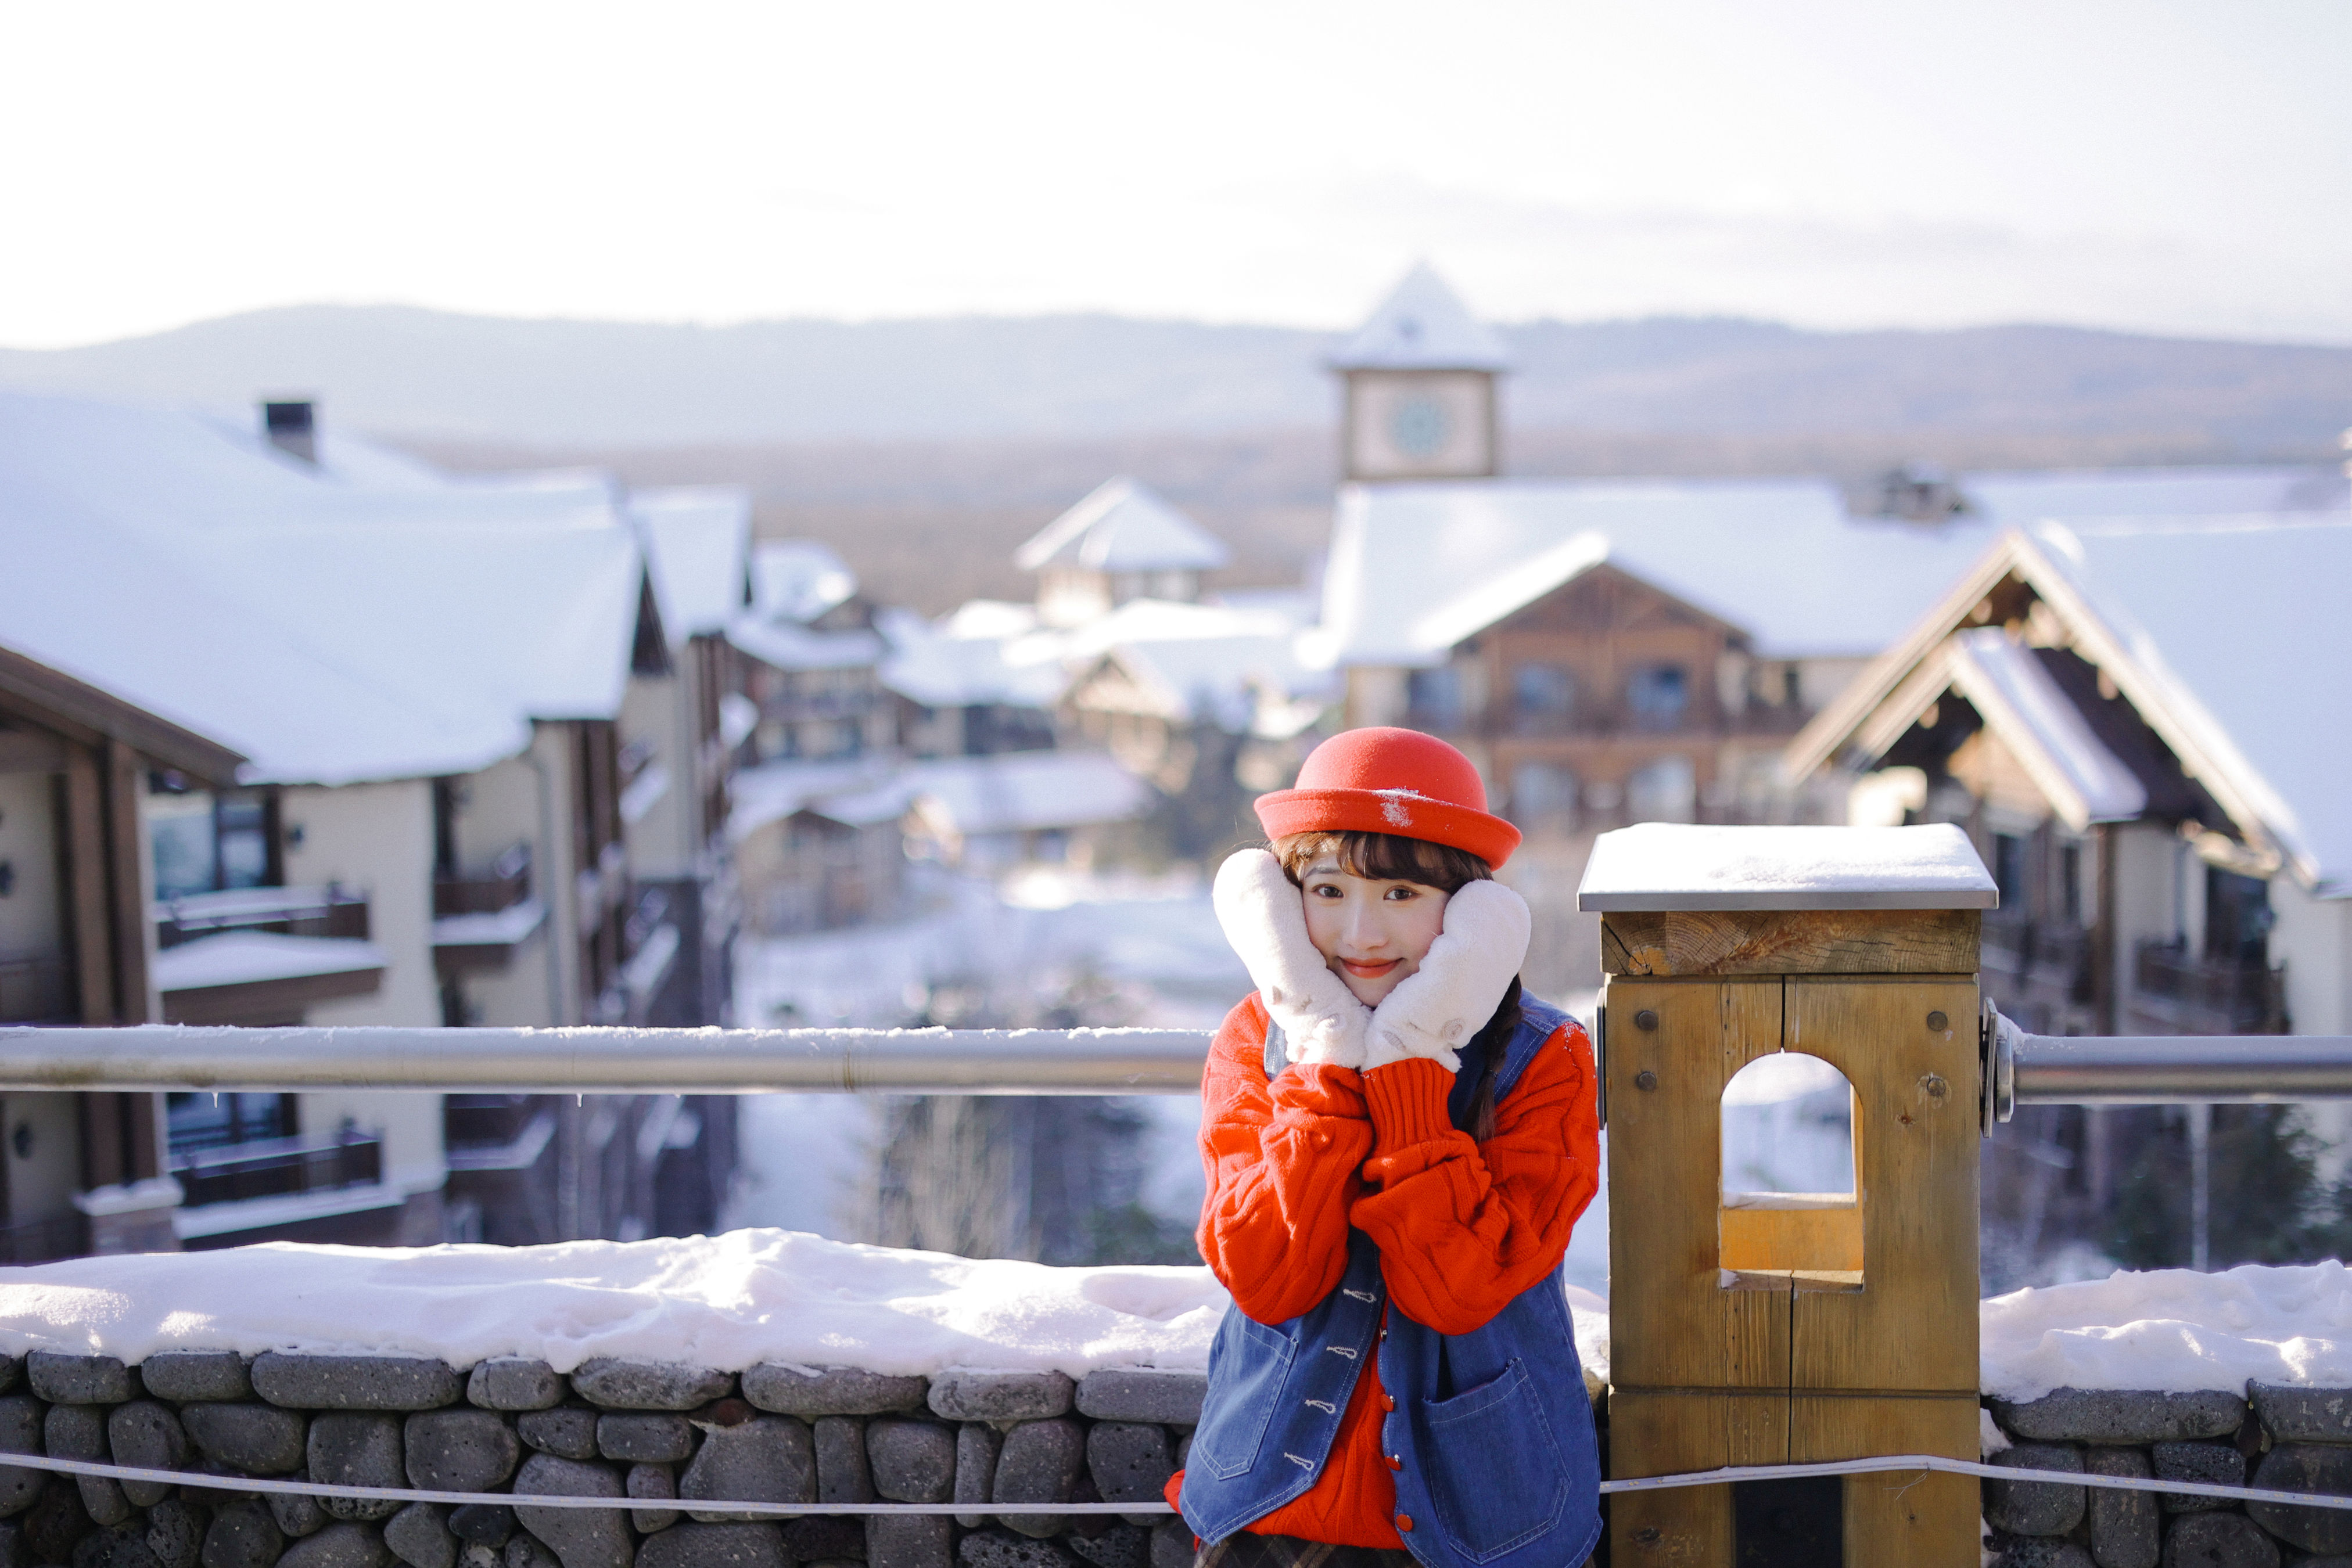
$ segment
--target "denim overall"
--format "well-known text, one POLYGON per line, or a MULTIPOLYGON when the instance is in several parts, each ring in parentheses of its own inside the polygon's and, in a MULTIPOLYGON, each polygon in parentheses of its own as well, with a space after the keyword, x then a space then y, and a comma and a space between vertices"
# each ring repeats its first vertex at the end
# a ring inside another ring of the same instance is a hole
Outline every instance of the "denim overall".
MULTIPOLYGON (((1229 1308, 1212 1348, 1204 1413, 1190 1450, 1181 1497, 1182 1517, 1202 1540, 1218 1541, 1309 1490, 1323 1469, 1366 1354, 1377 1354, 1380 1383, 1396 1402, 1382 1422, 1382 1451, 1404 1461, 1394 1476, 1398 1511, 1414 1522, 1401 1538, 1425 1568, 1576 1568, 1592 1550, 1599 1537, 1597 1441, 1561 1281, 1557 1273, 1518 1295, 1485 1326, 1466 1335, 1442 1335, 1391 1308, 1386 1340, 1379 1338, 1386 1294, 1376 1246, 1363 1232, 1350 1230, 1348 1268, 1338 1288, 1304 1315, 1273 1327, 1229 1308)), ((1496 1100, 1507 1095, 1536 1052, 1568 1019, 1529 997, 1496 1075, 1496 1100)), ((1448 1105, 1455 1127, 1466 1127, 1484 1061, 1482 1046, 1465 1051, 1448 1105)), ((1270 1040, 1269 1066, 1281 1061, 1270 1040)))

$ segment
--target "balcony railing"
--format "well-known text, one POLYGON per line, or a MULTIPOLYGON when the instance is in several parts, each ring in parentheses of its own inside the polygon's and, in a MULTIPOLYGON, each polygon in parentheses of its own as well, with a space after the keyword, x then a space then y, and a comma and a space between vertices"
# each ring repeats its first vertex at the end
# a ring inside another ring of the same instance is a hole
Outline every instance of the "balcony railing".
POLYGON ((2136 949, 2133 978, 2136 995, 2178 1013, 2185 1032, 2284 1033, 2287 1027, 2284 968, 2273 968, 2263 963, 2200 957, 2190 955, 2182 942, 2142 941, 2136 949))
POLYGON ((70 993, 70 970, 64 957, 55 955, 39 955, 0 959, 0 1021, 34 1023, 70 1021, 76 1014, 70 993))
POLYGON ((367 938, 370 933, 368 896, 331 883, 322 887, 260 887, 188 894, 158 902, 153 907, 159 948, 171 948, 194 940, 227 932, 269 932, 302 936, 367 938))
POLYGON ((0 1226, 0 1264, 19 1265, 31 1264, 80 1256, 89 1252, 89 1221, 80 1213, 69 1213, 54 1218, 0 1226))
POLYGON ((485 874, 436 873, 434 889, 434 914, 436 918, 475 914, 497 914, 521 903, 530 894, 530 853, 528 842, 518 842, 497 858, 485 874))
POLYGON ((348 1129, 330 1135, 250 1141, 174 1154, 172 1170, 184 1191, 184 1207, 194 1207, 220 1203, 327 1191, 381 1182, 382 1153, 380 1139, 348 1129))

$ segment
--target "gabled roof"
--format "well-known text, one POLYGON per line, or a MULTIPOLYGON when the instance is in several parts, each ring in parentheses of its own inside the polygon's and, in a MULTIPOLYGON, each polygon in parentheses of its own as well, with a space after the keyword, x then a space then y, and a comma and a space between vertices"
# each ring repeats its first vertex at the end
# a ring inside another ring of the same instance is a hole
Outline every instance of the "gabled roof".
POLYGON ((788 671, 832 670, 873 666, 884 657, 887 644, 876 631, 859 628, 831 632, 814 631, 791 619, 765 620, 753 615, 740 615, 728 624, 726 636, 730 646, 775 669, 788 671))
POLYGON ((1280 705, 1303 695, 1323 696, 1333 685, 1328 673, 1308 669, 1297 656, 1297 623, 1280 610, 1251 610, 1138 599, 1067 636, 1068 657, 1074 662, 1110 660, 1118 664, 1156 716, 1181 723, 1209 720, 1235 734, 1251 732, 1265 702, 1280 705))
POLYGON ((1068 828, 1129 820, 1145 812, 1153 798, 1151 789, 1101 753, 1074 751, 1034 751, 945 758, 911 764, 904 777, 915 792, 917 812, 929 821, 961 837, 1068 828))
POLYGON ((1024 570, 1038 570, 1051 564, 1116 572, 1174 570, 1208 570, 1226 565, 1231 553, 1223 542, 1133 478, 1122 476, 1108 481, 1046 526, 1015 552, 1015 564, 1024 570))
POLYGON ((628 509, 641 523, 665 630, 674 644, 681 645, 694 636, 719 633, 745 605, 751 528, 751 503, 748 492, 738 486, 714 486, 634 490, 627 497, 628 509))
POLYGON ((815 540, 797 539, 764 542, 754 547, 751 555, 751 612, 763 620, 811 621, 856 594, 858 584, 856 576, 829 546, 815 540))
POLYGON ((890 647, 878 670, 880 682, 888 689, 918 704, 935 708, 982 706, 1051 708, 1068 685, 1057 634, 1037 632, 1033 610, 995 601, 972 601, 935 625, 909 610, 889 609, 877 613, 877 625, 890 647))
POLYGON ((1984 550, 1995 530, 1963 519, 1937 527, 1851 516, 1837 490, 1824 480, 1465 480, 1343 487, 1324 580, 1323 623, 1313 635, 1314 657, 1329 664, 1435 665, 1453 646, 1606 561, 1749 635, 1756 653, 1768 657, 1869 656, 1904 631, 1921 605, 1984 550))
POLYGON ((2135 519, 2008 531, 1867 671, 1808 726, 1783 754, 1784 773, 1805 775, 1859 737, 1881 708, 1909 689, 1921 667, 2005 577, 2015 576, 2048 605, 2080 656, 2101 670, 2257 850, 2274 852, 2303 883, 2325 897, 2352 896, 2352 728, 2336 718, 2352 711, 2352 618, 2343 614, 2344 584, 2352 581, 2352 518, 2289 514, 2259 517, 2135 519))
POLYGON ((2059 818, 2078 832, 2095 822, 2132 821, 2148 806, 2148 792, 2135 772, 2102 741, 2032 650, 1997 626, 1962 632, 1937 645, 1887 701, 1874 711, 1855 740, 1857 750, 1881 755, 1948 692, 1965 699, 2021 764, 2059 818))
POLYGON ((533 718, 614 717, 625 683, 645 581, 644 559, 600 475, 492 484, 446 479, 347 437, 324 440, 317 466, 289 457, 235 424, 188 413, 0 392, 0 548, 13 591, 0 644, 244 755, 247 782, 337 783, 472 771, 522 749, 533 718))
POLYGON ((1477 319, 1432 267, 1417 263, 1351 338, 1328 361, 1333 370, 1467 370, 1500 371, 1510 370, 1509 355, 1500 338, 1477 319))

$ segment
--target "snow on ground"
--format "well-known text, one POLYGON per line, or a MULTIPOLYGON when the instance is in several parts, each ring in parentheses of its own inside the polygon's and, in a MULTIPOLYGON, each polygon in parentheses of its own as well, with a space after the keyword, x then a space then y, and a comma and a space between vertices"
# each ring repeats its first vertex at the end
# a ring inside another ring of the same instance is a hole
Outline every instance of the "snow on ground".
POLYGON ((2352 1387, 2352 1270, 2331 1260, 2305 1267, 2243 1266, 2218 1273, 2169 1270, 2115 1273, 2104 1280, 2025 1290, 1990 1299, 1981 1304, 1982 1387, 2000 1397, 2026 1401, 2060 1387, 2242 1392, 2248 1380, 2352 1387))
POLYGON ((933 1374, 951 1365, 1081 1374, 1103 1366, 1202 1367, 1228 1299, 1205 1268, 1063 1268, 843 1244, 793 1232, 758 1228, 711 1238, 506 1248, 481 1246, 389 1249, 273 1243, 222 1250, 89 1258, 0 1271, 0 1351, 19 1354, 30 1349, 110 1354, 131 1363, 173 1348, 399 1353, 439 1356, 462 1368, 500 1354, 539 1357, 562 1372, 606 1354, 737 1370, 760 1362, 857 1366, 894 1375, 933 1374))

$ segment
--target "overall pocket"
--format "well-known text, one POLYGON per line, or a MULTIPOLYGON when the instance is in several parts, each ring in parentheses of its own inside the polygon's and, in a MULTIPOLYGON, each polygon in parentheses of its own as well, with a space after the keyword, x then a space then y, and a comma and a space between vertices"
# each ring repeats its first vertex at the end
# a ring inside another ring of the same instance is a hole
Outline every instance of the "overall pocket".
POLYGON ((1295 1355, 1295 1343, 1285 1331, 1260 1323, 1232 1308, 1213 1347, 1207 1395, 1187 1463, 1223 1480, 1245 1473, 1255 1464, 1295 1355))
POLYGON ((1559 1521, 1568 1495, 1567 1468, 1524 1363, 1515 1358, 1490 1382, 1445 1400, 1423 1405, 1421 1427, 1427 1437, 1418 1455, 1444 1534, 1470 1561, 1486 1563, 1546 1532, 1559 1521))

